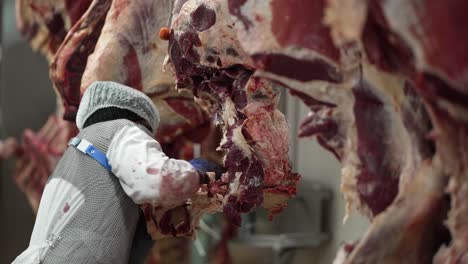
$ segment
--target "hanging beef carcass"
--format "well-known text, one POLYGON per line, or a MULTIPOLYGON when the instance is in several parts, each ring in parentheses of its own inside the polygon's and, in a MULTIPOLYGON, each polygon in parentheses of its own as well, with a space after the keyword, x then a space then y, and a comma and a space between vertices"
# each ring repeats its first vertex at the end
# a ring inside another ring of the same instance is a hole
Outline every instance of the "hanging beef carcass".
POLYGON ((438 253, 434 261, 452 263, 465 260, 463 253, 465 249, 463 219, 467 216, 461 201, 465 192, 463 187, 466 142, 466 108, 468 104, 466 97, 466 54, 461 51, 466 44, 463 28, 468 24, 461 11, 466 9, 466 3, 459 1, 438 2, 434 1, 292 1, 239 1, 231 0, 231 14, 237 18, 240 41, 256 63, 257 75, 281 83, 301 98, 313 110, 301 127, 301 135, 316 135, 319 142, 337 156, 343 163, 342 190, 347 200, 356 206, 358 210, 373 218, 370 229, 360 241, 345 247, 336 263, 430 263, 440 246, 450 239, 443 224, 447 214, 449 198, 444 194, 447 187, 450 193, 452 209, 449 214, 448 224, 452 232, 451 247, 438 253), (293 70, 291 65, 304 66, 293 70))
POLYGON ((19 189, 25 194, 34 212, 37 212, 42 193, 48 178, 54 169, 67 147, 68 140, 77 134, 78 130, 73 124, 65 121, 53 114, 48 119, 45 125, 36 133, 28 129, 24 131, 21 142, 17 143, 15 139, 10 138, 2 142, 0 149, 0 156, 2 159, 17 158, 14 176, 14 180, 19 189))
POLYGON ((48 60, 51 60, 64 39, 67 33, 70 29, 81 17, 88 8, 92 0, 82 0, 78 1, 72 0, 16 0, 16 9, 17 25, 19 30, 28 41, 34 50, 38 50, 45 55, 48 60))
POLYGON ((335 146, 345 146, 346 155, 356 159, 358 167, 348 167, 345 159, 343 171, 343 189, 345 197, 351 194, 351 201, 358 201, 359 209, 365 213, 370 209, 374 217, 370 229, 360 241, 344 248, 345 259, 337 259, 337 263, 425 263, 433 261, 445 263, 465 262, 465 250, 463 219, 467 216, 462 204, 466 143, 466 108, 468 104, 465 87, 466 55, 462 51, 467 39, 462 32, 467 23, 461 11, 466 9, 466 3, 459 1, 440 2, 432 1, 301 1, 302 5, 294 5, 289 1, 276 1, 268 3, 252 1, 233 1, 232 14, 238 17, 244 26, 240 28, 241 41, 255 59, 255 53, 274 52, 264 56, 258 65, 264 77, 275 79, 292 89, 313 109, 302 128, 302 134, 318 134, 318 140, 341 158, 335 146), (323 19, 329 24, 335 45, 339 51, 339 60, 335 60, 344 78, 336 85, 329 85, 332 66, 315 72, 321 73, 309 87, 302 77, 288 71, 291 67, 280 68, 278 52, 298 58, 314 58, 314 50, 320 58, 333 58, 328 50, 320 46, 331 38, 318 29, 325 27, 323 19), (448 183, 452 207, 448 222, 452 235, 451 247, 441 251, 434 257, 440 246, 450 239, 443 224, 448 211, 448 197, 444 194, 448 183), (300 43, 301 39, 314 39, 309 57, 304 56, 306 45, 300 43), (452 54, 441 55, 441 48, 448 43, 456 43, 452 54), (337 144, 336 136, 347 124, 345 144, 337 144), (398 175, 399 183, 390 189, 381 187, 391 184, 392 175, 398 175), (297 16, 308 5, 308 12, 318 12, 318 16, 297 16), (383 197, 390 196, 377 212, 372 210, 383 197), (329 97, 340 98, 336 93, 344 93, 344 101, 330 101, 329 97), (343 118, 343 111, 354 113, 352 118, 343 118), (286 18, 276 32, 275 22, 286 18), (367 194, 377 194, 371 199, 365 199, 367 194), (290 41, 291 46, 285 46, 285 39, 290 41), (351 93, 346 94, 342 89, 350 89, 351 93), (358 147, 349 149, 350 144, 358 147), (368 8, 368 18, 364 18, 368 8), (349 108, 342 108, 351 103, 349 108), (444 17, 438 20, 433 17, 444 17))
MULTIPOLYGON (((463 33, 468 21, 462 11, 468 7, 465 1, 382 1, 369 3, 367 20, 362 37, 370 60, 381 68, 394 74, 401 74, 410 80, 423 100, 428 111, 434 128, 430 135, 436 144, 436 153, 434 159, 441 159, 440 165, 433 170, 441 171, 447 183, 444 190, 450 197, 450 209, 446 223, 450 230, 451 241, 449 246, 444 246, 437 252, 437 249, 426 253, 432 255, 436 252, 434 263, 466 263, 468 259, 466 255, 466 225, 464 220, 468 215, 464 205, 466 180, 467 119, 468 97, 466 73, 468 68, 468 61, 463 49, 468 43, 468 39, 463 33), (369 37, 378 34, 378 39, 369 37), (386 56, 375 56, 375 54, 386 54, 386 56)), ((437 178, 428 176, 425 180, 429 182, 436 182, 437 178)), ((425 235, 423 231, 414 235, 422 240, 425 235)), ((434 207, 432 215, 439 210, 439 214, 443 214, 443 210, 434 207)), ((352 256, 363 255, 362 250, 357 250, 352 256)), ((382 231, 377 228, 373 233, 378 237, 382 231)), ((363 241, 361 246, 370 245, 372 241, 363 241)))
POLYGON ((348 209, 354 207, 371 218, 377 215, 390 205, 397 194, 400 181, 415 171, 419 162, 432 152, 425 144, 418 141, 429 129, 430 125, 426 114, 419 100, 403 78, 378 71, 375 67, 361 61, 359 46, 350 44, 341 48, 334 45, 329 28, 324 23, 325 1, 307 1, 295 0, 294 4, 289 1, 274 1, 230 1, 231 13, 238 18, 236 26, 240 42, 252 59, 257 69, 256 75, 280 84, 290 90, 291 94, 298 96, 311 110, 300 127, 300 136, 309 136, 316 135, 320 144, 330 151, 342 162, 343 168, 342 190, 348 203, 348 209), (420 121, 416 130, 409 126, 414 119, 420 121))
POLYGON ((287 141, 288 130, 284 116, 277 109, 279 93, 271 82, 253 76, 253 64, 236 39, 234 24, 228 13, 228 4, 224 1, 176 1, 174 11, 169 42, 169 61, 176 74, 177 87, 181 88, 190 87, 224 132, 220 147, 226 154, 224 162, 227 173, 223 175, 221 184, 228 184, 226 196, 221 199, 224 212, 234 224, 240 225, 240 213, 249 212, 262 204, 273 213, 282 210, 290 196, 295 194, 298 175, 292 173, 287 157, 288 146, 287 141))

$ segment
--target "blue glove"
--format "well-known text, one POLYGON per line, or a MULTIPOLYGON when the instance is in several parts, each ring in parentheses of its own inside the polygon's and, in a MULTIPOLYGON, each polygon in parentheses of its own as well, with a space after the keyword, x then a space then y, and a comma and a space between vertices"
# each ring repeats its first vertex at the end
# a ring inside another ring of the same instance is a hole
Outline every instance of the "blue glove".
POLYGON ((200 182, 201 184, 210 182, 209 181, 207 173, 208 172, 214 172, 215 174, 215 178, 218 180, 224 172, 224 169, 220 166, 215 163, 202 159, 197 158, 190 161, 190 164, 196 169, 200 176, 200 182))

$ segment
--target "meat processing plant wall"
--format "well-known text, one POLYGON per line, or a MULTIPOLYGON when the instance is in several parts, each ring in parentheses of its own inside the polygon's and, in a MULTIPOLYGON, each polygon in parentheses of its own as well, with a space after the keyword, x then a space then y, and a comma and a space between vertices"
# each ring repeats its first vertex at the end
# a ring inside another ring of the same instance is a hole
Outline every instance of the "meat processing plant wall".
MULTIPOLYGON (((48 66, 44 57, 31 50, 26 40, 22 38, 16 28, 15 15, 15 0, 2 0, 1 30, 2 48, 0 81, 1 139, 10 136, 21 138, 26 127, 36 132, 55 109, 55 95, 51 87, 51 83, 48 77, 48 66)), ((23 193, 18 189, 13 180, 14 162, 2 160, 0 164, 0 235, 0 263, 9 263, 28 245, 35 217, 27 200, 23 193)))

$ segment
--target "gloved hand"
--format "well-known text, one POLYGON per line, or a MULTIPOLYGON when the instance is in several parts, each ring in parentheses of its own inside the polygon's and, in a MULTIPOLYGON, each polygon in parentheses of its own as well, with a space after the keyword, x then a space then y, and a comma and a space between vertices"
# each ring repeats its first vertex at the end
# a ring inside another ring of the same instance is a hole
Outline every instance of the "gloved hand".
POLYGON ((216 180, 220 179, 220 178, 224 172, 224 168, 220 166, 215 163, 202 159, 198 158, 190 161, 191 165, 196 169, 200 176, 200 183, 202 184, 210 182, 208 177, 207 172, 214 172, 216 180))

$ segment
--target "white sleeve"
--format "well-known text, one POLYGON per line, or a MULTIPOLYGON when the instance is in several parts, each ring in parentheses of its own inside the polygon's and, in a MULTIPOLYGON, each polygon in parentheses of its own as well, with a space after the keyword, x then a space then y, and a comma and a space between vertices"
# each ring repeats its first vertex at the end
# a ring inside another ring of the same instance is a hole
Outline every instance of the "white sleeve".
POLYGON ((160 145, 158 142, 136 126, 132 125, 125 127, 116 133, 110 144, 107 154, 108 161, 112 168, 113 173, 119 178, 121 185, 126 194, 137 204, 149 203, 155 206, 172 206, 179 205, 192 196, 199 189, 199 176, 194 167, 187 161, 169 158, 163 153, 160 145))

